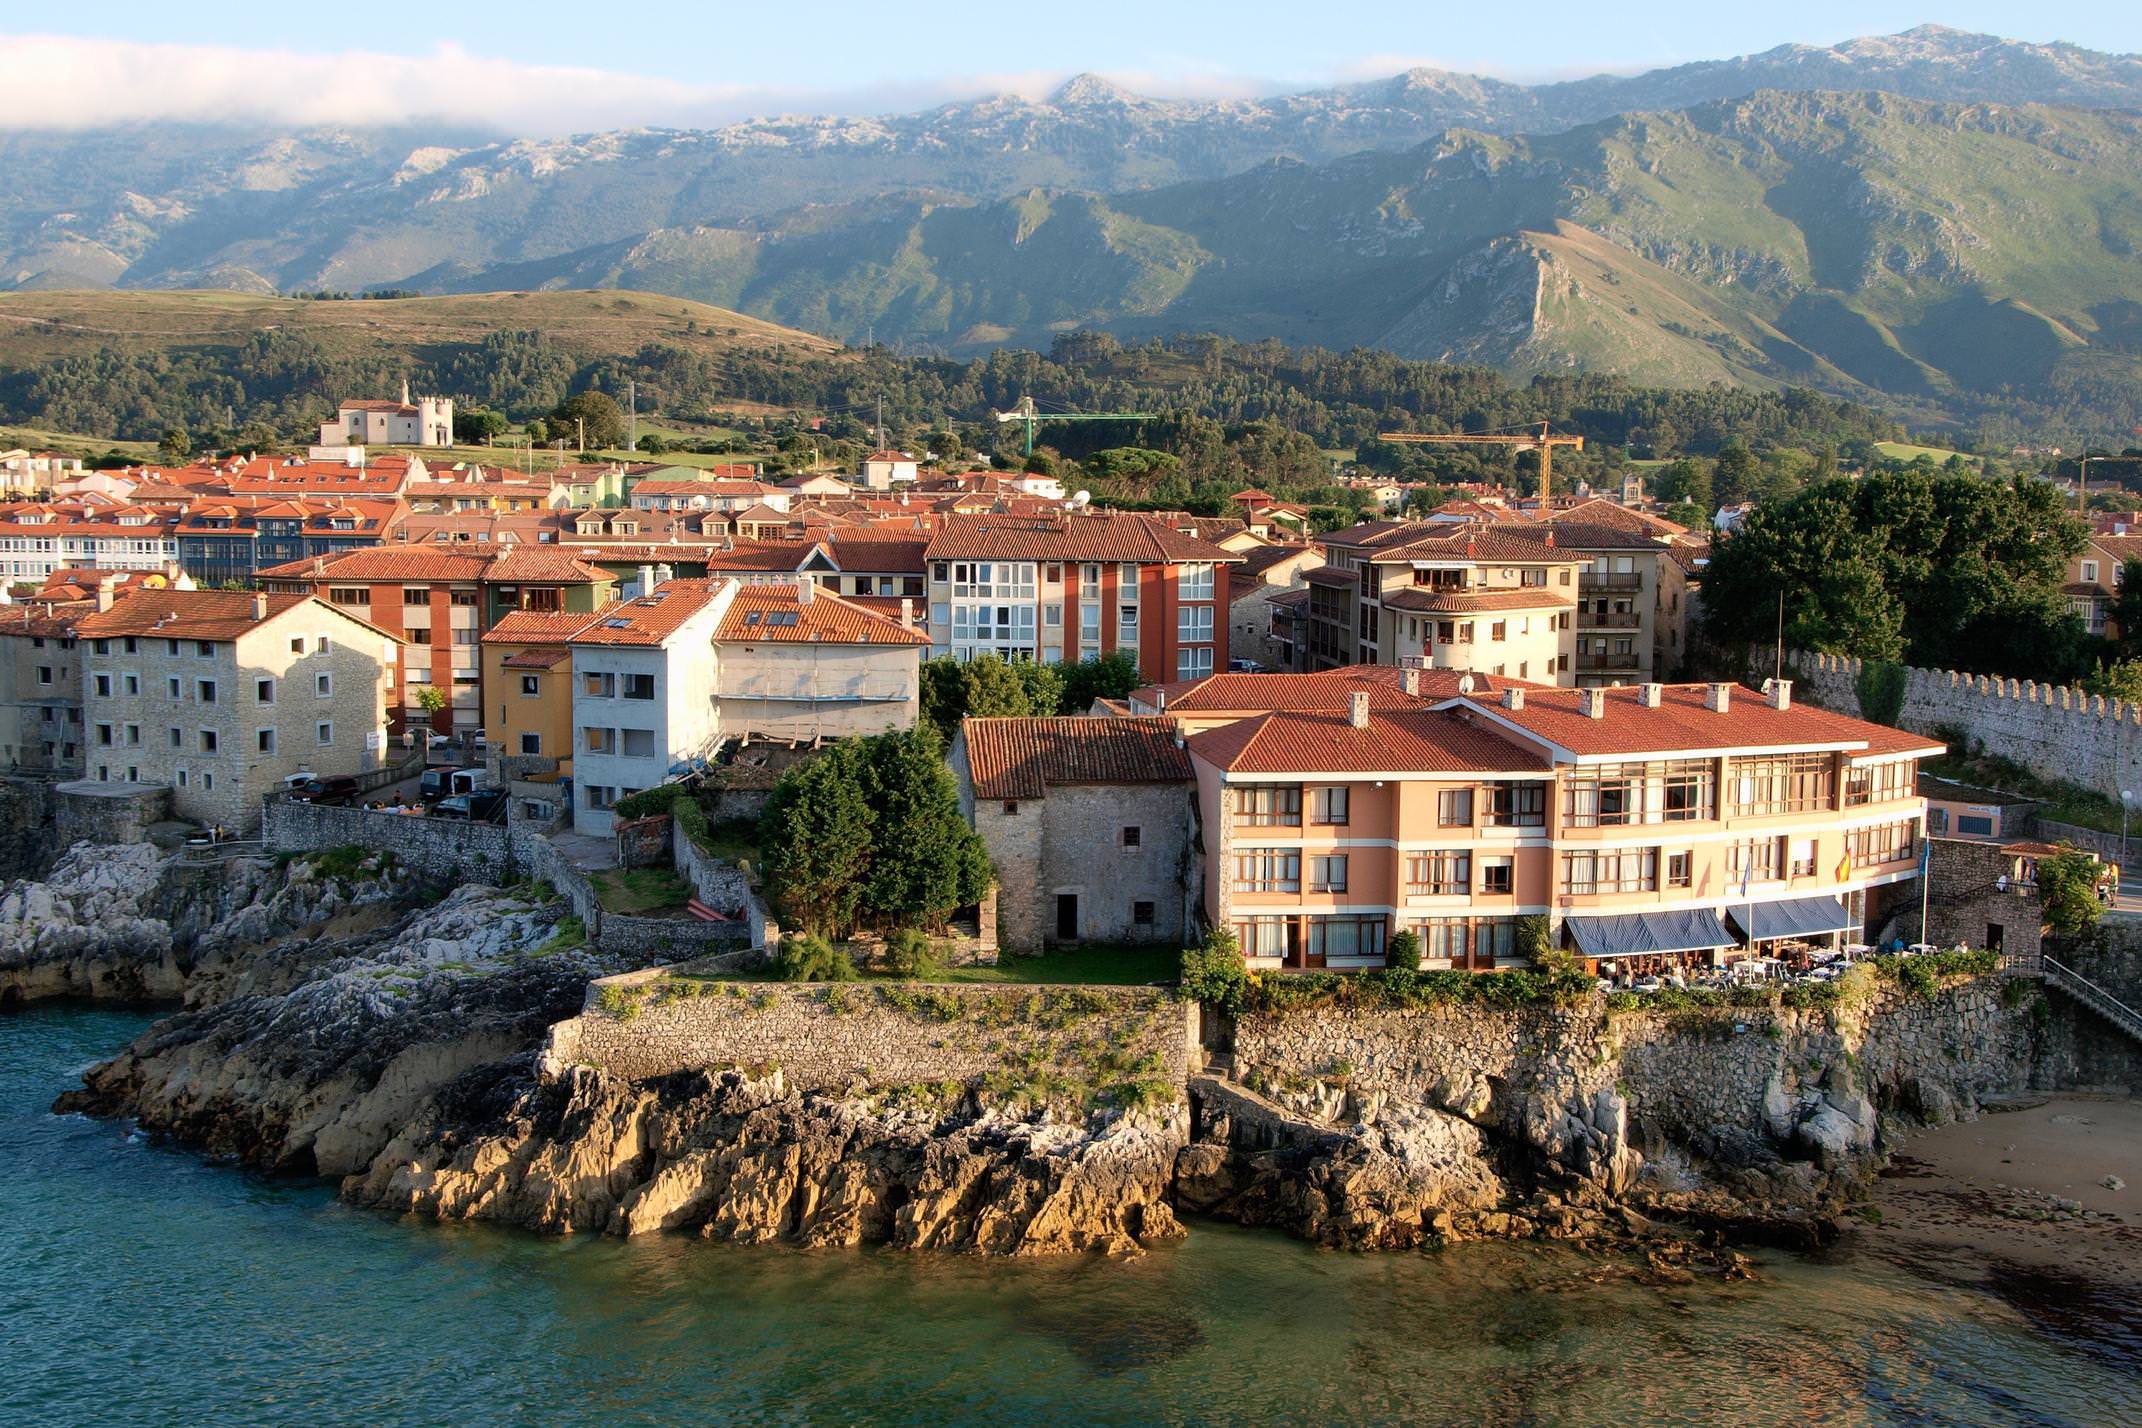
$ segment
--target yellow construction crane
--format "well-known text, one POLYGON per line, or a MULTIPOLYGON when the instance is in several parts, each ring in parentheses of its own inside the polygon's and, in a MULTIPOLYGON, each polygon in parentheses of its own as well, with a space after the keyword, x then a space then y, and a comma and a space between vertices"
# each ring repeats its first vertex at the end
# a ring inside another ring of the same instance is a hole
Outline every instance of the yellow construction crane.
POLYGON ((1538 431, 1512 434, 1438 434, 1395 432, 1381 434, 1379 439, 1387 442, 1410 444, 1470 444, 1508 446, 1520 450, 1536 450, 1539 454, 1540 498, 1542 512, 1547 511, 1551 489, 1551 452, 1558 445, 1581 451, 1585 442, 1582 435, 1552 434, 1549 422, 1541 421, 1538 431))

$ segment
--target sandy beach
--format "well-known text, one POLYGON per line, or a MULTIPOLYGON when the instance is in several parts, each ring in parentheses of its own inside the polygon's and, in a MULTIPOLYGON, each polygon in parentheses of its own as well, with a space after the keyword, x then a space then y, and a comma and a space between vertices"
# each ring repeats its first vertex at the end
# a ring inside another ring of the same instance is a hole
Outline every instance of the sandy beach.
POLYGON ((2142 1346, 2142 1101, 2057 1096, 1922 1133, 1900 1149, 1878 1183, 1865 1226, 1850 1236, 1853 1249, 1892 1260, 1930 1278, 1985 1289, 2050 1328, 2125 1358, 2142 1346))

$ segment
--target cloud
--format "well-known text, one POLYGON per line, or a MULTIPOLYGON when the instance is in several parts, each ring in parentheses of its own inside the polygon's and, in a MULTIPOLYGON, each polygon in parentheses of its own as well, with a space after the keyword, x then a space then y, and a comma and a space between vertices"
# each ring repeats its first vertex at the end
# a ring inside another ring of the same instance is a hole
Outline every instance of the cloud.
MULTIPOLYGON (((263 123, 281 126, 382 126, 418 121, 443 122, 506 135, 540 137, 629 126, 712 126, 770 114, 865 115, 900 113, 991 94, 1046 97, 1071 76, 1046 70, 993 72, 837 91, 730 84, 697 84, 588 68, 536 65, 479 56, 450 43, 418 56, 359 51, 318 54, 221 46, 141 43, 50 35, 0 36, 0 93, 60 96, 55 102, 13 104, 0 113, 0 129, 91 129, 140 122, 263 123)), ((1199 99, 1253 98, 1304 86, 1214 71, 1192 60, 1177 72, 1111 71, 1109 79, 1136 94, 1199 99)), ((1387 76, 1407 66, 1395 57, 1374 73, 1387 76)))

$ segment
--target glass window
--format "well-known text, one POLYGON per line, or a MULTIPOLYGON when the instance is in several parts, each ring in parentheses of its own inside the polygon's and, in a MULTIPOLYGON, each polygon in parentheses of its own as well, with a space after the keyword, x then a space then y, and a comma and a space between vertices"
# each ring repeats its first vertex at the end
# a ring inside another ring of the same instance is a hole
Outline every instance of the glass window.
POLYGON ((1514 868, 1512 859, 1506 856, 1495 856, 1481 858, 1479 890, 1483 895, 1510 895, 1514 889, 1514 868))
POLYGON ((1349 821, 1349 787, 1342 785, 1317 788, 1311 791, 1311 823, 1318 825, 1346 825, 1349 821))
POLYGON ((1548 785, 1542 782, 1497 783, 1490 788, 1489 826, 1543 826, 1548 785))
POLYGON ((1657 849, 1628 848, 1592 850, 1563 854, 1563 892, 1573 894, 1635 892, 1657 890, 1657 849))
POLYGON ((1321 956, 1328 960, 1351 958, 1379 958, 1383 955, 1385 923, 1383 917, 1339 916, 1319 916, 1308 919, 1307 936, 1307 952, 1312 958, 1321 956))
POLYGON ((1310 858, 1310 892, 1343 892, 1348 890, 1348 859, 1346 855, 1318 855, 1310 858))
POLYGON ((1237 851, 1234 857, 1234 891, 1239 892, 1299 892, 1301 859, 1298 851, 1285 849, 1247 849, 1237 851))
POLYGON ((1408 855, 1408 892, 1419 895, 1455 895, 1469 892, 1471 881, 1471 853, 1466 850, 1438 851, 1408 855))
POLYGON ((1301 826, 1301 788, 1297 785, 1257 785, 1232 789, 1233 821, 1236 826, 1301 826))
POLYGON ((1474 819, 1474 790, 1469 788, 1441 790, 1438 795, 1438 824, 1445 827, 1472 826, 1474 819))

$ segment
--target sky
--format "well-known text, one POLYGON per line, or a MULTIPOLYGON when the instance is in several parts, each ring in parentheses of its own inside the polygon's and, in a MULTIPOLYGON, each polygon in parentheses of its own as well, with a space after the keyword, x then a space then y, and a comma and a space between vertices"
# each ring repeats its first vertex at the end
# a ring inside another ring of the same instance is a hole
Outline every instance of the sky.
POLYGON ((886 113, 995 92, 1042 94, 1073 73, 1100 72, 1144 94, 1212 96, 1269 93, 1376 77, 1421 64, 1527 82, 1648 68, 1898 31, 1923 23, 2124 53, 2142 52, 2142 5, 2132 0, 2039 0, 2008 4, 1808 0, 1787 7, 1670 0, 1632 6, 1540 0, 1522 7, 1428 0, 1326 0, 1322 3, 1084 0, 1074 6, 1030 7, 963 0, 810 0, 806 3, 638 0, 632 6, 467 0, 419 5, 383 0, 357 7, 223 0, 100 0, 73 8, 0 0, 0 91, 12 96, 0 124, 73 126, 136 119, 266 118, 284 122, 375 123, 422 114, 533 135, 634 124, 712 124, 769 113, 886 113))

